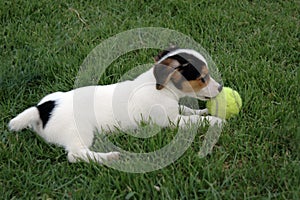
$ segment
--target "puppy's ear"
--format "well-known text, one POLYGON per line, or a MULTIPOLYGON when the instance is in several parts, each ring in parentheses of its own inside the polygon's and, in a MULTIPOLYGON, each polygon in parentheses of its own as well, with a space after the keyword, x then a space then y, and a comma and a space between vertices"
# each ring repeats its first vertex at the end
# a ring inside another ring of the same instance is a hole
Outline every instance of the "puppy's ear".
POLYGON ((170 52, 167 50, 165 50, 159 53, 159 54, 154 57, 154 60, 156 64, 163 56, 164 56, 170 52))
POLYGON ((170 52, 175 50, 179 48, 175 45, 170 44, 172 45, 168 46, 170 47, 166 49, 161 52, 156 56, 154 58, 155 62, 157 62, 164 56, 170 52))
POLYGON ((177 70, 168 65, 162 64, 156 64, 154 67, 154 74, 156 81, 156 89, 159 90, 163 89, 168 81, 170 81, 170 80, 172 76, 176 71, 177 70))

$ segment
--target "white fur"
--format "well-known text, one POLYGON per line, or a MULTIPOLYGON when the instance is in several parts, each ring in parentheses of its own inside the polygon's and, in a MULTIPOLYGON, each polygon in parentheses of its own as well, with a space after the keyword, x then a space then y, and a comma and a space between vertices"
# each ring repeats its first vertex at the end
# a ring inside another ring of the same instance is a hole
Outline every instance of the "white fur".
POLYGON ((99 132, 115 129, 117 127, 123 130, 136 128, 140 122, 150 120, 162 127, 170 126, 170 122, 183 126, 187 123, 195 123, 207 119, 212 126, 216 123, 220 124, 222 120, 218 118, 211 116, 204 117, 199 115, 207 111, 193 110, 181 105, 182 115, 179 112, 179 99, 185 96, 190 96, 202 99, 202 97, 215 97, 219 92, 218 90, 219 84, 212 79, 207 87, 201 90, 196 94, 186 94, 176 88, 170 80, 162 91, 155 88, 156 81, 152 69, 142 74, 132 81, 127 81, 110 85, 100 86, 92 86, 80 88, 67 92, 58 92, 50 94, 43 98, 39 104, 43 103, 50 100, 55 100, 57 105, 55 107, 48 122, 44 129, 36 107, 32 107, 26 110, 10 121, 9 126, 11 130, 18 131, 29 126, 49 143, 53 143, 64 147, 68 153, 68 161, 75 162, 78 158, 87 161, 92 160, 100 163, 104 160, 117 159, 119 155, 118 151, 105 153, 94 152, 89 150, 92 144, 95 130, 99 132))
POLYGON ((186 53, 194 56, 200 60, 202 60, 206 65, 207 66, 208 66, 206 60, 201 54, 194 50, 190 49, 177 49, 175 50, 170 52, 161 58, 158 62, 159 63, 160 63, 167 58, 173 56, 177 54, 184 53, 186 53))

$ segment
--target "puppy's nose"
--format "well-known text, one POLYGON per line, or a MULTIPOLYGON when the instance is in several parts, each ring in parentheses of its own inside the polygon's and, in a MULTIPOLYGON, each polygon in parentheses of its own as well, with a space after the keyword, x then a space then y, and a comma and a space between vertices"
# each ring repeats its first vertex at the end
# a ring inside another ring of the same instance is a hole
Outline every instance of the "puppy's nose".
POLYGON ((223 85, 221 85, 218 87, 218 91, 221 92, 223 88, 223 85))

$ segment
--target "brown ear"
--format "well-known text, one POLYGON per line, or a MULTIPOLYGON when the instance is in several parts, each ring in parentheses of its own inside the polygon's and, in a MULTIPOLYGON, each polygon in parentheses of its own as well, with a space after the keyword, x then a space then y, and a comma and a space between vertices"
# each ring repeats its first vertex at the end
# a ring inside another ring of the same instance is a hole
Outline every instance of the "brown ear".
POLYGON ((154 57, 154 61, 157 62, 164 56, 170 52, 178 49, 178 47, 176 45, 170 44, 170 46, 166 49, 161 52, 156 56, 154 57))
POLYGON ((166 84, 171 78, 174 72, 177 70, 172 67, 164 64, 156 64, 154 67, 154 74, 156 81, 156 89, 159 90, 163 89, 166 84))

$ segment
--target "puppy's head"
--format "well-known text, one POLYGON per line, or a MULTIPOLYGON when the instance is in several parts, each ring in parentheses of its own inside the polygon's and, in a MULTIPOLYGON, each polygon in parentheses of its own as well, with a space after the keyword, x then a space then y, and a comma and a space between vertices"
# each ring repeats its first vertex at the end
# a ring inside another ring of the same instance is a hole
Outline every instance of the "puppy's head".
POLYGON ((175 87, 183 92, 188 96, 192 96, 202 100, 206 100, 217 96, 222 89, 222 85, 218 83, 210 76, 206 61, 204 57, 196 51, 189 49, 183 49, 172 47, 158 54, 155 58, 156 63, 154 67, 154 75, 156 79, 156 89, 159 90, 163 89, 171 80, 175 87))

